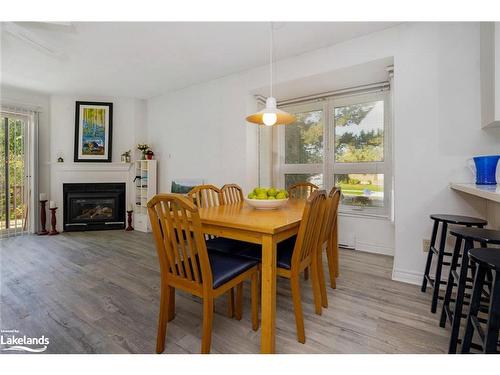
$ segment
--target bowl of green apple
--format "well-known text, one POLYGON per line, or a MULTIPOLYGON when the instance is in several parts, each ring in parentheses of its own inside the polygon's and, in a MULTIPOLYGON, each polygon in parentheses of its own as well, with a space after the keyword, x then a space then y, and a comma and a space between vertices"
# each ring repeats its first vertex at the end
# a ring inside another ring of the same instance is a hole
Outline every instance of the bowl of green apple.
POLYGON ((273 187, 269 188, 256 187, 253 191, 249 193, 245 200, 248 204, 256 209, 267 210, 273 209, 277 209, 285 205, 288 200, 288 192, 283 189, 277 189, 273 187))

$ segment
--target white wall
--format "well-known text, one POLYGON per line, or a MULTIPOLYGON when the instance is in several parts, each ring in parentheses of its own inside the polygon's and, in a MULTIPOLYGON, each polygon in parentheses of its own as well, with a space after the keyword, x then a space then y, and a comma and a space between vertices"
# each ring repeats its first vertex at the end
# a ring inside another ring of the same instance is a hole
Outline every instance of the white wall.
MULTIPOLYGON (((403 25, 278 62, 276 67, 278 83, 344 68, 393 55, 395 68, 394 91, 395 196, 395 223, 393 236, 389 222, 359 220, 354 222, 340 222, 341 235, 346 235, 357 227, 364 228, 366 241, 381 248, 393 245, 395 249, 394 278, 415 283, 420 280, 426 255, 422 250, 422 239, 429 237, 431 226, 428 216, 434 212, 444 212, 470 214, 485 216, 485 203, 480 200, 465 199, 447 188, 450 181, 471 181, 472 177, 466 166, 466 160, 473 155, 496 152, 500 149, 500 133, 498 129, 480 130, 479 76, 479 23, 417 23, 403 25)), ((246 189, 257 184, 257 129, 245 123, 244 117, 256 109, 256 103, 249 93, 267 84, 267 66, 183 89, 148 101, 148 126, 149 140, 158 152, 160 160, 160 191, 168 191, 172 177, 202 177, 215 184, 237 181, 246 189)))
MULTIPOLYGON (((62 228, 62 204, 63 198, 62 187, 63 183, 92 182, 127 182, 128 202, 132 202, 133 192, 131 182, 131 175, 133 171, 128 169, 128 165, 119 165, 121 153, 130 149, 134 150, 137 144, 147 142, 146 111, 146 104, 144 100, 130 98, 87 96, 63 96, 58 95, 50 97, 50 112, 51 116, 50 129, 50 199, 56 201, 60 208, 57 213, 59 228, 62 228), (74 163, 74 141, 76 101, 92 101, 113 102, 112 163, 74 163), (63 155, 64 163, 56 163, 59 154, 63 155)), ((136 152, 136 158, 140 154, 136 152)))
POLYGON ((472 175, 466 167, 466 160, 474 155, 500 152, 500 129, 481 130, 480 82, 479 71, 479 25, 475 23, 451 23, 447 24, 416 24, 406 29, 395 58, 395 123, 396 229, 395 233, 396 249, 394 276, 419 283, 425 260, 421 240, 430 237, 430 222, 427 215, 434 212, 469 214, 485 217, 486 203, 480 199, 470 199, 451 191, 447 185, 451 181, 472 182, 472 175))

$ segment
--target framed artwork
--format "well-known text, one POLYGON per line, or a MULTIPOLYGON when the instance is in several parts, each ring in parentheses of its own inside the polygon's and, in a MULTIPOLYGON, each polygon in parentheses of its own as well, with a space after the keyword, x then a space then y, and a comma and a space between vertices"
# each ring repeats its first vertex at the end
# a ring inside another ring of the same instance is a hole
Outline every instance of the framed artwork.
POLYGON ((176 179, 172 180, 171 187, 171 193, 187 194, 192 188, 198 185, 202 185, 204 184, 204 180, 199 178, 193 178, 189 179, 176 179))
POLYGON ((76 101, 75 126, 74 162, 112 162, 112 130, 113 108, 113 103, 102 102, 98 102, 76 101))

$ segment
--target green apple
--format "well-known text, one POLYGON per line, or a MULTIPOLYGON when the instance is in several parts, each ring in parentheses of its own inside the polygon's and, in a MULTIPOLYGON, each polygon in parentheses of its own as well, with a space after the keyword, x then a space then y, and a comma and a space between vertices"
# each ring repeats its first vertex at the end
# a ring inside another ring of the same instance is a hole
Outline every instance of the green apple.
POLYGON ((268 195, 267 199, 270 200, 275 200, 278 199, 274 196, 270 196, 268 195))
POLYGON ((276 194, 275 199, 286 199, 286 195, 282 192, 280 190, 280 192, 276 194))
POLYGON ((248 194, 248 198, 251 199, 255 199, 256 197, 256 195, 252 192, 248 194))
POLYGON ((268 189, 267 194, 269 197, 275 197, 278 192, 274 187, 271 187, 272 188, 268 189))
POLYGON ((262 192, 258 194, 256 198, 257 199, 262 200, 266 200, 267 198, 267 194, 264 192, 262 192))

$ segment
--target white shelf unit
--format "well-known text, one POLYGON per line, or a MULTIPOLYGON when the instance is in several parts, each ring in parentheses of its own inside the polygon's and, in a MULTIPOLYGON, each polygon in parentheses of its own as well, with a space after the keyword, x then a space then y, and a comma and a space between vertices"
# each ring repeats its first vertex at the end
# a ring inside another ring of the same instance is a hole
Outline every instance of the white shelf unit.
POLYGON ((147 212, 147 203, 157 192, 157 160, 138 160, 134 162, 134 172, 135 170, 133 186, 134 184, 134 220, 133 225, 135 229, 144 232, 150 232, 151 229, 147 212))

